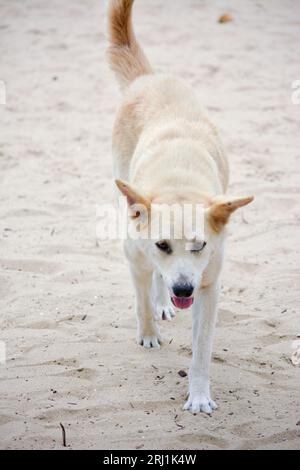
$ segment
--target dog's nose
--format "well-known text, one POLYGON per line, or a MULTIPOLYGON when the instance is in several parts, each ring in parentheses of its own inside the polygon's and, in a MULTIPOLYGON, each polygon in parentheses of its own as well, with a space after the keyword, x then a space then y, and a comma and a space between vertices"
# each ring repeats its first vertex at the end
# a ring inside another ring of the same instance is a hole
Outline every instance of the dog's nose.
POLYGON ((192 294, 194 289, 193 285, 189 284, 190 283, 186 283, 184 284, 175 284, 173 287, 173 292, 176 297, 190 297, 192 294))

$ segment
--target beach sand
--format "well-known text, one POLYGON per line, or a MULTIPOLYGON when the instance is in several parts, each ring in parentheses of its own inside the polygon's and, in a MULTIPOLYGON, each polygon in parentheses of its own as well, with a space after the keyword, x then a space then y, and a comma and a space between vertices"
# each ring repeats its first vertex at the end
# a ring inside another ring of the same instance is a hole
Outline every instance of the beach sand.
POLYGON ((220 408, 211 416, 190 414, 182 410, 188 384, 187 377, 178 376, 179 369, 188 370, 191 351, 191 313, 181 310, 173 322, 163 322, 162 330, 167 339, 161 350, 145 350, 136 344, 133 290, 120 242, 106 240, 96 244, 96 206, 114 201, 110 143, 113 121, 120 99, 119 91, 105 61, 104 20, 104 2, 100 0, 75 0, 71 2, 32 0, 6 1, 0 3, 0 79, 6 84, 6 105, 0 105, 0 351, 6 346, 6 363, 0 364, 0 448, 5 449, 63 449, 60 422, 65 428, 68 449, 300 449, 300 368, 292 364, 293 344, 300 332, 299 307, 299 215, 300 105, 291 104, 292 82, 299 79, 300 4, 296 1, 206 1, 136 0, 134 15, 137 34, 151 62, 157 70, 178 74, 193 85, 220 131, 231 162, 231 194, 255 194, 255 202, 232 217, 215 340, 212 370, 212 393, 220 408), (217 19, 224 13, 232 14, 233 21, 221 25, 217 19))

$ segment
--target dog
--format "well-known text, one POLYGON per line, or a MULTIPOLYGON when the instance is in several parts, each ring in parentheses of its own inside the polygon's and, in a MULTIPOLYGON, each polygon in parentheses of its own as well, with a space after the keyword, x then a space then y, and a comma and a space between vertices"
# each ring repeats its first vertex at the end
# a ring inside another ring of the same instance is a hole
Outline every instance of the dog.
POLYGON ((217 407, 210 393, 210 370, 213 336, 217 315, 217 303, 220 286, 220 274, 223 262, 228 220, 235 210, 250 203, 254 196, 232 197, 226 194, 229 175, 228 162, 217 129, 210 121, 201 106, 194 90, 182 80, 172 76, 155 73, 137 40, 133 29, 132 18, 133 0, 110 0, 108 4, 108 60, 123 93, 123 100, 117 115, 113 131, 112 148, 116 185, 126 199, 130 209, 129 224, 141 234, 148 233, 149 221, 157 218, 157 206, 162 205, 201 205, 202 230, 193 231, 193 216, 187 232, 181 237, 160 238, 156 237, 127 237, 124 242, 124 251, 128 260, 135 290, 138 338, 138 343, 146 348, 159 348, 162 342, 157 319, 171 319, 175 314, 175 309, 192 308, 192 360, 189 372, 189 395, 183 409, 196 413, 201 412, 211 414, 217 407))

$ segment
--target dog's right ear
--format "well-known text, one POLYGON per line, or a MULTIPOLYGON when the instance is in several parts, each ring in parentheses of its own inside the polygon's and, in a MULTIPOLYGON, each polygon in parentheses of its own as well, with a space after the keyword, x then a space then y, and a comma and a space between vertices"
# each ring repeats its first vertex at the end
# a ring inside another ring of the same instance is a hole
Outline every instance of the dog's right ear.
POLYGON ((118 188, 121 192, 126 198, 132 217, 135 218, 139 217, 143 212, 149 212, 151 204, 149 200, 145 197, 140 194, 137 190, 127 183, 123 181, 117 179, 115 182, 118 188))

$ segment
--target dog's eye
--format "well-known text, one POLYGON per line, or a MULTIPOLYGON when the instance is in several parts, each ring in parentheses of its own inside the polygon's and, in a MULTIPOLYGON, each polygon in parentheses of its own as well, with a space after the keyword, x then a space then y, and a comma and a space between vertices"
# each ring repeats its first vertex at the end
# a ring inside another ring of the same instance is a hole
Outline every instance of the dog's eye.
POLYGON ((172 252, 172 250, 169 244, 167 243, 169 242, 164 241, 160 241, 156 243, 156 246, 162 251, 168 254, 171 254, 172 252))
POLYGON ((190 251, 193 253, 198 253, 202 251, 205 247, 207 243, 205 241, 201 244, 198 244, 192 247, 192 249, 190 251))

